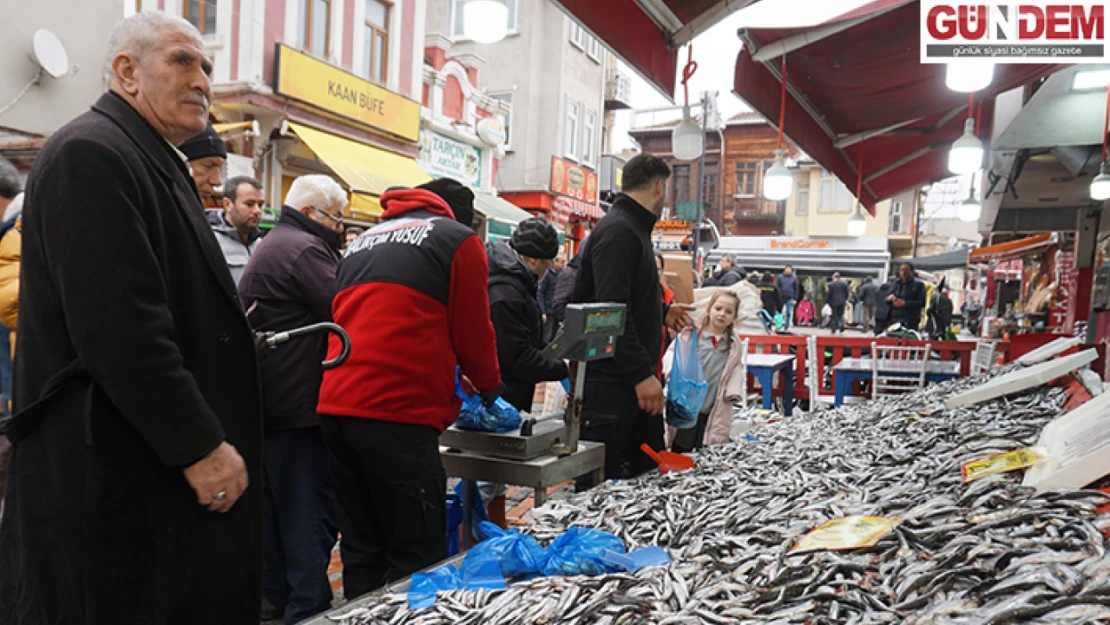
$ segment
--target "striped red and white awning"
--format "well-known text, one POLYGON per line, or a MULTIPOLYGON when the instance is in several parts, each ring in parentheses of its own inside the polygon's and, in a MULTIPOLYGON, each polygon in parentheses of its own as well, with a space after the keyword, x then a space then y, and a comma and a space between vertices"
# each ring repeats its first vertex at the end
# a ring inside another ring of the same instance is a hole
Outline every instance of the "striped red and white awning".
POLYGON ((559 228, 564 228, 570 219, 585 220, 596 222, 603 217, 604 213, 599 206, 571 198, 559 196, 553 199, 550 220, 559 228))

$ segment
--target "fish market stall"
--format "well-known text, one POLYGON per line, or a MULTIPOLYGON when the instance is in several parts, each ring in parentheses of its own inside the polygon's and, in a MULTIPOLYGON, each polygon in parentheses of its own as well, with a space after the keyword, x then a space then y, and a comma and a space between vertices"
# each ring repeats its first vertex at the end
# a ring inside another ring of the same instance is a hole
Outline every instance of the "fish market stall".
POLYGON ((1098 511, 1110 498, 1099 491, 1065 488, 1036 489, 1022 484, 1022 468, 1043 460, 1043 451, 1035 447, 1044 426, 1061 415, 1070 393, 1066 387, 1046 385, 947 409, 945 401, 989 381, 979 377, 958 379, 908 394, 785 419, 754 428, 743 440, 694 452, 697 468, 608 483, 566 500, 552 501, 534 511, 535 521, 524 530, 544 544, 574 526, 605 530, 621 538, 629 551, 647 546, 663 547, 673 560, 670 564, 593 577, 541 577, 509 584, 507 590, 441 592, 434 606, 410 612, 404 593, 388 593, 333 611, 345 625, 431 623, 781 623, 1034 624, 1081 623, 1110 620, 1110 562, 1103 533, 1110 521, 1098 511))

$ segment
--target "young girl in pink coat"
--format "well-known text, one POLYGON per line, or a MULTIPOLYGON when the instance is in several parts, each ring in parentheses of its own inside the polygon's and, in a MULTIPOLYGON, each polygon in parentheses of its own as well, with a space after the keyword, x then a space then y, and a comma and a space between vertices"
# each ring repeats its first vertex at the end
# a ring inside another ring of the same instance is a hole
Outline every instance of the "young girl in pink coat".
MULTIPOLYGON (((736 294, 728 291, 720 291, 711 298, 698 332, 698 356, 708 384, 708 392, 699 412, 699 417, 695 427, 683 430, 667 427, 666 440, 672 451, 687 452, 702 446, 727 443, 730 439, 733 405, 741 400, 744 392, 745 373, 740 369, 742 342, 733 330, 740 301, 736 294)), ((669 377, 673 363, 676 340, 668 349, 663 361, 665 377, 669 377)), ((680 340, 690 340, 693 333, 688 328, 680 336, 680 340)))

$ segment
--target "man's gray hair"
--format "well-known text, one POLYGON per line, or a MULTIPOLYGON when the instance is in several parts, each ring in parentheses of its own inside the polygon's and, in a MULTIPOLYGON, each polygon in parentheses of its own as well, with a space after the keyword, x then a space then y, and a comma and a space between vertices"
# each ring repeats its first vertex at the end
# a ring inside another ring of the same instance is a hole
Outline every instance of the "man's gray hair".
POLYGON ((145 11, 127 18, 118 23, 110 35, 105 69, 110 77, 113 73, 112 63, 115 57, 122 53, 127 54, 141 61, 160 47, 164 33, 168 30, 182 31, 194 35, 199 41, 202 37, 195 26, 180 16, 161 11, 145 11))
POLYGON ((11 199, 18 195, 22 190, 22 186, 18 170, 8 161, 0 156, 0 197, 11 199))
POLYGON ((311 206, 317 209, 332 212, 338 212, 348 204, 349 200, 347 192, 330 176, 316 174, 301 176, 294 180, 285 198, 284 204, 296 209, 306 206, 311 206))

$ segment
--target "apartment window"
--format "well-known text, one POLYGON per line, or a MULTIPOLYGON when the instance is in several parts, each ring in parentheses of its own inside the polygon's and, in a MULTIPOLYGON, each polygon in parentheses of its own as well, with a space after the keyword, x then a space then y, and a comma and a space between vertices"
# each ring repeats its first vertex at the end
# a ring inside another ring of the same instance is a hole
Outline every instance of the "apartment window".
POLYGON ((328 53, 330 41, 330 12, 331 4, 330 0, 298 0, 298 18, 301 25, 299 36, 298 47, 320 58, 326 58, 328 53))
POLYGON ((514 95, 513 92, 506 92, 502 93, 493 93, 489 94, 492 98, 509 103, 509 112, 505 114, 504 125, 506 135, 505 148, 509 150, 512 143, 512 126, 513 104, 514 95))
POLYGON ((711 205, 715 203, 717 194, 718 167, 716 163, 710 163, 705 165, 704 171, 703 190, 703 201, 711 205))
POLYGON ((902 202, 898 201, 892 201, 891 206, 889 226, 889 233, 894 234, 902 234, 903 213, 902 202))
POLYGON ((584 116, 583 121, 582 144, 582 157, 583 163, 592 164, 595 162, 595 154, 594 150, 595 144, 596 122, 596 113, 590 110, 586 110, 584 116))
POLYGON ((578 161, 578 145, 577 145, 579 121, 579 104, 568 99, 566 105, 565 133, 564 134, 564 154, 568 157, 578 161))
MULTIPOLYGON (((464 30, 464 6, 471 0, 452 0, 452 37, 457 38, 465 37, 464 30)), ((517 32, 517 17, 519 0, 507 0, 508 15, 507 20, 507 30, 511 33, 517 32)))
POLYGON ((673 175, 675 195, 675 206, 681 203, 690 201, 690 165, 675 165, 673 169, 673 175))
POLYGON ((592 59, 596 61, 600 61, 600 43, 598 39, 587 35, 587 55, 592 59))
POLYGON ((818 209, 820 212, 833 213, 844 213, 851 212, 855 200, 850 190, 828 170, 823 169, 821 173, 820 186, 820 193, 818 209))
POLYGON ((807 215, 809 206, 809 193, 810 191, 808 182, 803 182, 796 185, 795 200, 795 213, 798 215, 807 215))
MULTIPOLYGON (((216 28, 217 0, 184 0, 183 6, 185 19, 191 23, 204 35, 216 34, 216 28)), ((136 3, 136 13, 140 10, 138 1, 136 3)))
POLYGON ((753 197, 756 195, 759 166, 759 162, 738 162, 736 165, 736 188, 735 195, 740 196, 748 196, 753 197))
POLYGON ((391 6, 380 0, 365 0, 365 11, 363 53, 363 77, 383 85, 387 77, 389 37, 388 29, 391 6))
POLYGON ((585 49, 585 38, 588 37, 580 25, 576 21, 568 19, 570 22, 570 31, 569 38, 572 44, 573 44, 581 49, 585 49))

